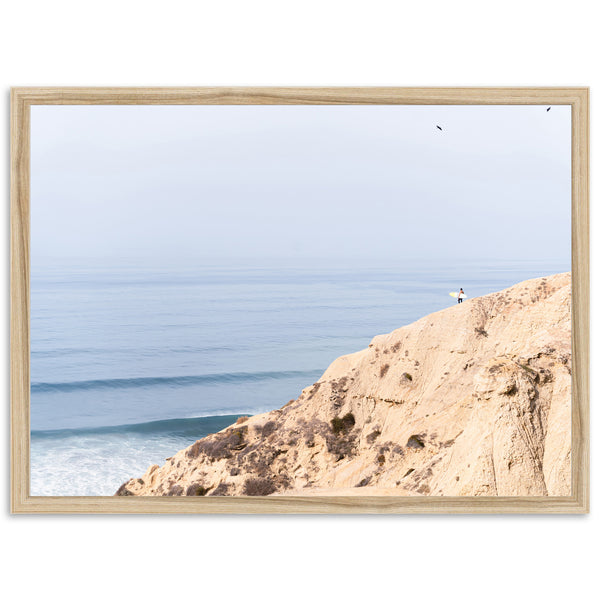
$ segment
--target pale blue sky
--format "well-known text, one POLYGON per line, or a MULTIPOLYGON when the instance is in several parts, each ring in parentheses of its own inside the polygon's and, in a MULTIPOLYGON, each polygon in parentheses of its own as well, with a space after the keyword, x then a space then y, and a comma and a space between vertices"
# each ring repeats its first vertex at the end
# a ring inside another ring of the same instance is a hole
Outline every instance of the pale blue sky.
POLYGON ((32 111, 32 256, 37 263, 72 257, 107 260, 179 260, 207 263, 226 261, 275 259, 301 263, 323 258, 392 262, 413 258, 439 259, 541 259, 570 261, 570 106, 507 106, 33 106, 32 111))

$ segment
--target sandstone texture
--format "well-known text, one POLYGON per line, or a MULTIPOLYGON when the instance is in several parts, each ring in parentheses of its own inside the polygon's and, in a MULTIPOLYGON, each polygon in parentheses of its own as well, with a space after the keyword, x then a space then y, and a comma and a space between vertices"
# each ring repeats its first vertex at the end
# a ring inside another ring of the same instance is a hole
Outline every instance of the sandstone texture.
POLYGON ((468 300, 372 340, 367 349, 336 359, 317 382, 301 392, 299 397, 277 410, 238 421, 235 425, 200 440, 175 454, 163 466, 153 465, 146 473, 123 484, 117 495, 392 495, 457 496, 558 496, 571 495, 571 279, 570 272, 526 281, 500 292, 468 300))

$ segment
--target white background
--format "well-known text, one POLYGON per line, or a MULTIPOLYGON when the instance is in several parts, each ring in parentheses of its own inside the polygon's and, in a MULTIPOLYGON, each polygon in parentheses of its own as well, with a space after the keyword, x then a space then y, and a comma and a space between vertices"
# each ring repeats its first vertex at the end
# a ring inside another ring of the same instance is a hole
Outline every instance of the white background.
MULTIPOLYGON (((2 331, 8 341, 8 299, 9 85, 394 85, 409 86, 586 85, 592 87, 592 119, 598 108, 597 18, 592 1, 506 0, 502 3, 474 1, 393 2, 261 1, 168 2, 111 0, 101 2, 13 0, 3 6, 0 59, 2 78, 2 159, 5 197, 3 259, 5 288, 2 331)), ((8 343, 4 343, 2 367, 5 396, 2 478, 4 489, 1 521, 2 591, 19 598, 217 597, 222 598, 401 597, 438 598, 532 598, 597 597, 600 526, 595 482, 599 473, 592 443, 592 514, 588 516, 492 516, 474 517, 440 516, 223 517, 209 516, 8 516, 8 343)), ((592 244, 592 311, 598 306, 595 271, 598 249, 592 244)), ((599 434, 595 379, 592 383, 592 439, 599 434)), ((592 312, 592 371, 595 365, 599 326, 592 312)), ((592 196, 592 240, 599 228, 592 196)), ((599 171, 592 168, 592 183, 599 171)))

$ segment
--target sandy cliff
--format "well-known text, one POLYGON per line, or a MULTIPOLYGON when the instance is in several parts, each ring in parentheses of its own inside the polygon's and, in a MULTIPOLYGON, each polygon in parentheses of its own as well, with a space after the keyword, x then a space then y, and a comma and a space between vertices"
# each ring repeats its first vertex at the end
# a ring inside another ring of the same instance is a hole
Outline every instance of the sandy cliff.
POLYGON ((570 495, 571 370, 571 277, 569 273, 526 281, 501 292, 474 299, 430 315, 386 335, 377 335, 367 349, 336 359, 319 380, 283 408, 245 420, 201 440, 171 457, 164 466, 153 465, 143 476, 127 481, 116 494, 137 495, 393 494, 398 495, 570 495))

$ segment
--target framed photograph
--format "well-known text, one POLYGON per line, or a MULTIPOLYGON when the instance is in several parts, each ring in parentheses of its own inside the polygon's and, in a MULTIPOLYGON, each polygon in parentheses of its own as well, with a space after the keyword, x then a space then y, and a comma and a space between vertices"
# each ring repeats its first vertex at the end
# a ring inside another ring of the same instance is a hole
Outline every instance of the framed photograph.
POLYGON ((14 88, 11 97, 11 506, 13 513, 579 513, 589 511, 589 102, 586 88, 14 88))

